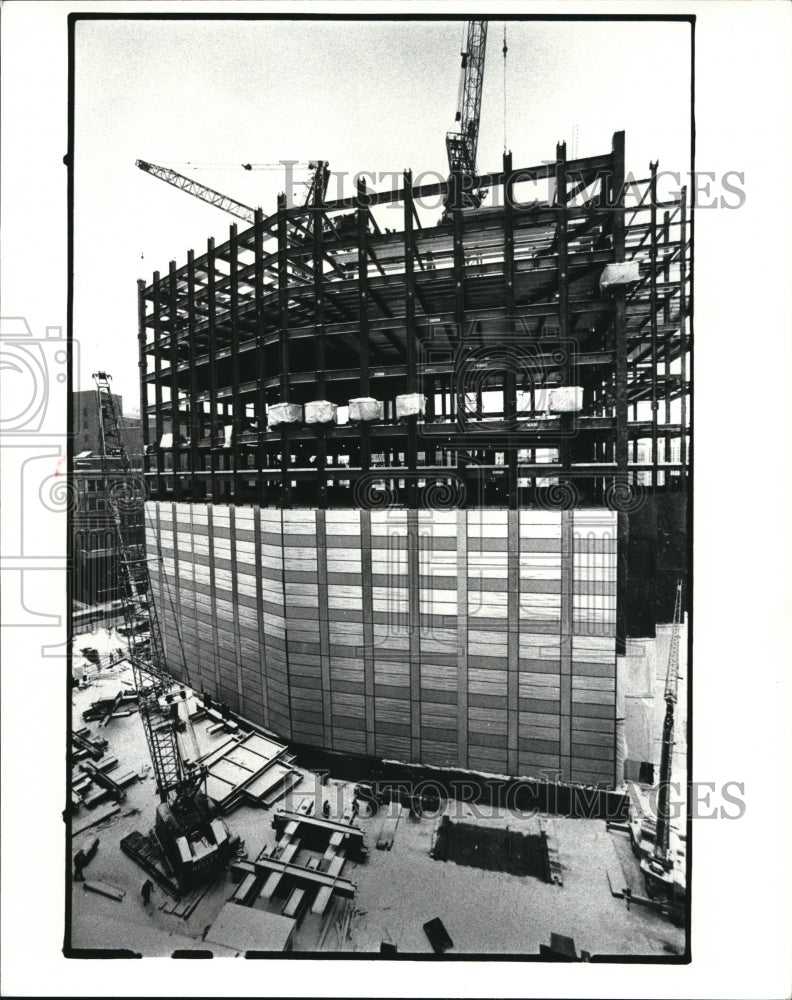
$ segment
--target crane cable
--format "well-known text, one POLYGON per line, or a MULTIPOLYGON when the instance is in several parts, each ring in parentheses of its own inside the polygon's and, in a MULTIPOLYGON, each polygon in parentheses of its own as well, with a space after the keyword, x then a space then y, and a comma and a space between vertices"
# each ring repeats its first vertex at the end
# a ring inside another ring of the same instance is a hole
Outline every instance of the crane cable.
POLYGON ((507 153, 507 54, 508 50, 507 41, 507 25, 504 21, 503 38, 503 117, 504 138, 503 143, 504 153, 507 153))

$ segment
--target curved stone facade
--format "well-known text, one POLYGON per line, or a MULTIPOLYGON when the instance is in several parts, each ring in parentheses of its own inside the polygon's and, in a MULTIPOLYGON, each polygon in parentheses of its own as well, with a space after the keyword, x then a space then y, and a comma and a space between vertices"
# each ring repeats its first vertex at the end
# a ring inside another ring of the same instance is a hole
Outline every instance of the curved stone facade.
POLYGON ((181 676, 189 663, 190 683, 286 739, 335 751, 500 773, 613 785, 616 762, 616 616, 617 514, 608 510, 292 510, 160 501, 147 504, 147 543, 153 585, 172 672, 181 676))

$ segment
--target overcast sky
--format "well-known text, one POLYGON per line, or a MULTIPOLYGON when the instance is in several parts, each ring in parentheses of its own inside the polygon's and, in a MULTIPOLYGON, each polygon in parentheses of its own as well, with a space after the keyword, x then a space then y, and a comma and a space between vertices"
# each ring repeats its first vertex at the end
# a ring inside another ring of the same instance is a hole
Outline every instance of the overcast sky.
MULTIPOLYGON (((81 362, 74 374, 74 389, 91 387, 91 372, 108 369, 129 413, 139 407, 136 280, 167 269, 172 258, 181 266, 190 247, 202 254, 209 236, 225 241, 232 217, 136 169, 137 157, 171 167, 270 215, 286 182, 283 169, 243 170, 240 165, 326 159, 334 172, 446 171, 445 132, 454 126, 464 21, 297 21, 275 20, 175 21, 80 21, 76 25, 74 334, 80 345, 81 362)), ((682 22, 508 22, 506 138, 517 166, 529 166, 554 157, 556 141, 565 140, 571 157, 575 125, 579 157, 609 151, 613 131, 626 130, 627 169, 646 177, 649 159, 659 159, 661 170, 689 170, 690 27, 682 22)), ((478 161, 482 171, 500 167, 504 140, 503 22, 490 21, 478 161)), ((333 179, 328 197, 338 195, 333 179)))

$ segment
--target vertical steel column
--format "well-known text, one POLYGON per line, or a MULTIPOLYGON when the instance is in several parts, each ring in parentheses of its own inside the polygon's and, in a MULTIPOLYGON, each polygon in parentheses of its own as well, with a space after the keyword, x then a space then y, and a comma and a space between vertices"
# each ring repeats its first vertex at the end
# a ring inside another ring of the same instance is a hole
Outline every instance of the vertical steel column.
MULTIPOLYGON (((663 321, 665 329, 664 338, 664 384, 663 388, 664 410, 664 423, 668 426, 671 422, 671 410, 672 392, 671 365, 672 337, 670 329, 671 321, 671 297, 667 294, 664 298, 663 313, 663 321)), ((663 218, 663 280, 666 285, 670 285, 671 276, 670 263, 670 213, 666 211, 663 218)), ((664 461, 669 464, 671 452, 671 437, 666 426, 666 431, 664 439, 664 461)))
MULTIPOLYGON (((408 169, 404 174, 404 226, 405 310, 406 366, 406 387, 408 394, 424 390, 423 381, 418 379, 415 310, 415 272, 413 218, 414 208, 412 190, 412 173, 408 169)), ((408 506, 414 509, 417 505, 417 454, 418 420, 417 416, 407 417, 407 437, 406 460, 410 474, 407 479, 408 506)))
MULTIPOLYGON (((312 223, 313 251, 314 330, 314 344, 317 392, 319 399, 325 400, 327 390, 326 363, 323 243, 324 241, 324 223, 322 211, 324 205, 322 176, 326 168, 324 162, 319 162, 316 169, 314 188, 313 219, 312 223)), ((317 504, 320 509, 327 508, 327 449, 326 430, 324 424, 315 425, 317 438, 317 504)))
MULTIPOLYGON (((358 282, 358 305, 361 396, 370 397, 370 339, 368 309, 368 220, 369 212, 365 180, 361 177, 357 177, 357 190, 358 282)), ((361 476, 365 476, 370 470, 371 459, 370 426, 365 422, 360 424, 360 457, 361 476)))
MULTIPOLYGON (((278 296, 280 320, 279 325, 279 357, 280 397, 282 402, 290 402, 290 376, 288 335, 289 319, 288 307, 289 303, 288 286, 289 282, 288 267, 288 238, 285 194, 280 194, 278 198, 277 211, 278 255, 278 296)), ((281 427, 280 439, 281 461, 281 507, 288 510, 291 506, 290 451, 290 443, 287 427, 284 423, 281 427)))
POLYGON ((264 239, 263 222, 263 213, 260 208, 255 211, 254 228, 254 285, 255 305, 256 357, 257 401, 256 405, 257 435, 258 499, 261 506, 266 506, 268 499, 268 481, 265 474, 266 458, 266 436, 267 430, 266 397, 265 325, 263 311, 264 279, 263 250, 264 239))
MULTIPOLYGON (((557 220, 556 233, 558 248, 557 266, 558 276, 558 301, 559 335, 561 342, 562 365, 562 386, 569 386, 571 382, 569 303, 567 182, 566 143, 557 143, 555 175, 557 220)), ((572 414, 561 414, 561 437, 559 441, 559 458, 563 473, 569 474, 571 462, 571 450, 572 414)))
POLYGON ((650 317, 651 343, 651 415, 652 423, 651 458, 652 469, 651 484, 654 491, 658 484, 658 384, 657 380, 658 358, 657 287, 657 161, 652 161, 650 165, 650 317))
MULTIPOLYGON (((616 449, 615 458, 618 474, 626 482, 628 467, 628 399, 627 388, 628 370, 625 291, 623 286, 616 286, 614 291, 615 303, 614 327, 616 358, 616 449)), ((613 155, 609 204, 612 214, 612 245, 614 261, 621 264, 625 258, 625 216, 623 200, 624 190, 624 132, 616 132, 613 137, 613 155)))
MULTIPOLYGON (((616 483, 623 484, 622 488, 629 488, 628 455, 628 400, 627 391, 628 369, 626 315, 626 294, 623 286, 617 286, 614 292, 615 299, 614 332, 616 357, 615 366, 615 399, 616 439, 615 443, 616 483)), ((613 155, 608 204, 609 210, 613 213, 611 231, 614 262, 623 262, 625 257, 624 166, 624 132, 618 132, 613 135, 612 151, 613 155)), ((616 654, 624 654, 626 646, 626 631, 624 618, 628 597, 627 554, 629 538, 629 526, 628 515, 623 511, 617 511, 618 535, 617 614, 616 654)))
POLYGON ((230 227, 230 311, 231 333, 232 389, 232 436, 231 441, 232 457, 232 500, 237 503, 241 502, 241 478, 239 473, 240 459, 240 446, 239 439, 243 429, 243 417, 240 396, 241 377, 239 355, 239 255, 237 226, 234 222, 230 227))
MULTIPOLYGON (((511 152, 504 152, 503 158, 504 192, 504 292, 505 318, 512 331, 511 349, 516 350, 516 315, 514 281, 514 238, 513 181, 512 156, 511 152)), ((518 508, 518 457, 519 435, 517 424, 516 375, 514 366, 509 367, 509 357, 504 374, 504 419, 507 427, 508 443, 506 450, 508 506, 512 511, 518 508)), ((515 358, 515 363, 519 365, 519 358, 515 358)))
POLYGON ((169 263, 169 296, 170 362, 171 368, 170 379, 172 443, 173 499, 178 500, 180 496, 180 470, 181 456, 178 442, 180 430, 179 388, 178 369, 179 365, 177 321, 178 308, 177 303, 176 263, 172 259, 169 263))
POLYGON ((187 297, 188 325, 187 329, 188 345, 189 392, 190 484, 190 500, 194 502, 198 497, 197 482, 196 475, 199 469, 200 461, 198 443, 200 426, 198 416, 195 335, 196 318, 195 301, 195 263, 194 252, 191 248, 188 252, 187 276, 187 297))
POLYGON ((160 306, 160 271, 155 271, 153 275, 152 291, 153 335, 155 378, 155 438, 156 460, 155 495, 158 500, 163 496, 164 457, 162 451, 161 443, 163 434, 162 397, 161 323, 160 306))
POLYGON ((140 407, 143 447, 142 470, 146 484, 149 484, 145 474, 149 471, 149 461, 148 454, 150 442, 148 412, 148 396, 146 338, 146 311, 145 284, 144 280, 138 280, 138 317, 139 381, 140 407))
MULTIPOLYGON (((461 370, 462 353, 465 349, 465 272, 464 239, 462 208, 463 200, 463 178, 459 172, 453 172, 450 178, 450 201, 453 229, 454 322, 455 328, 453 340, 457 357, 451 359, 451 379, 453 384, 455 365, 461 370)), ((460 426, 465 426, 466 420, 465 388, 464 384, 450 385, 451 407, 451 416, 462 422, 460 426), (456 398, 456 414, 452 402, 456 398)), ((466 456, 470 452, 468 447, 457 449, 457 471, 465 489, 468 489, 467 463, 466 456)))
POLYGON ((681 416, 680 463, 682 467, 682 482, 686 482, 687 478, 687 339, 686 331, 687 303, 686 281, 687 277, 687 195, 686 186, 681 189, 680 209, 681 213, 680 228, 680 394, 681 416))
POLYGON ((217 415, 217 369, 215 361, 217 352, 216 323, 216 278, 215 247, 214 238, 209 238, 207 244, 207 292, 209 347, 209 373, 210 377, 209 396, 210 409, 209 444, 209 498, 213 503, 217 497, 216 459, 217 415))

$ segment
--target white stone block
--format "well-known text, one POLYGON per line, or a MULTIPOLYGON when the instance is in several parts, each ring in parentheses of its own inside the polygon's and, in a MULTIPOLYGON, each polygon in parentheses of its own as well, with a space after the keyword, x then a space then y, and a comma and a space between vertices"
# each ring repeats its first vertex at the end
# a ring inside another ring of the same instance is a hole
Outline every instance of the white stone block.
POLYGON ((600 278, 600 289, 603 290, 613 287, 631 284, 640 281, 640 270, 638 261, 630 261, 606 265, 600 278))
POLYGON ((233 424, 229 424, 224 426, 224 448, 231 448, 233 441, 233 424))
POLYGON ((300 421, 302 414, 302 407, 297 404, 283 402, 269 406, 267 411, 269 428, 273 428, 281 424, 292 424, 300 421))
POLYGON ((382 421, 384 416, 383 403, 380 401, 370 397, 361 397, 349 400, 349 420, 355 422, 367 422, 382 421))
POLYGON ((337 423, 337 405, 325 400, 319 400, 306 403, 304 407, 304 420, 306 424, 324 424, 337 423))
POLYGON ((411 393, 396 396, 396 415, 398 419, 401 419, 413 416, 421 416, 425 413, 426 399, 424 395, 416 393, 411 393))
POLYGON ((583 389, 580 387, 559 387, 548 391, 548 411, 552 413, 574 412, 578 412, 582 409, 583 403, 583 389))

